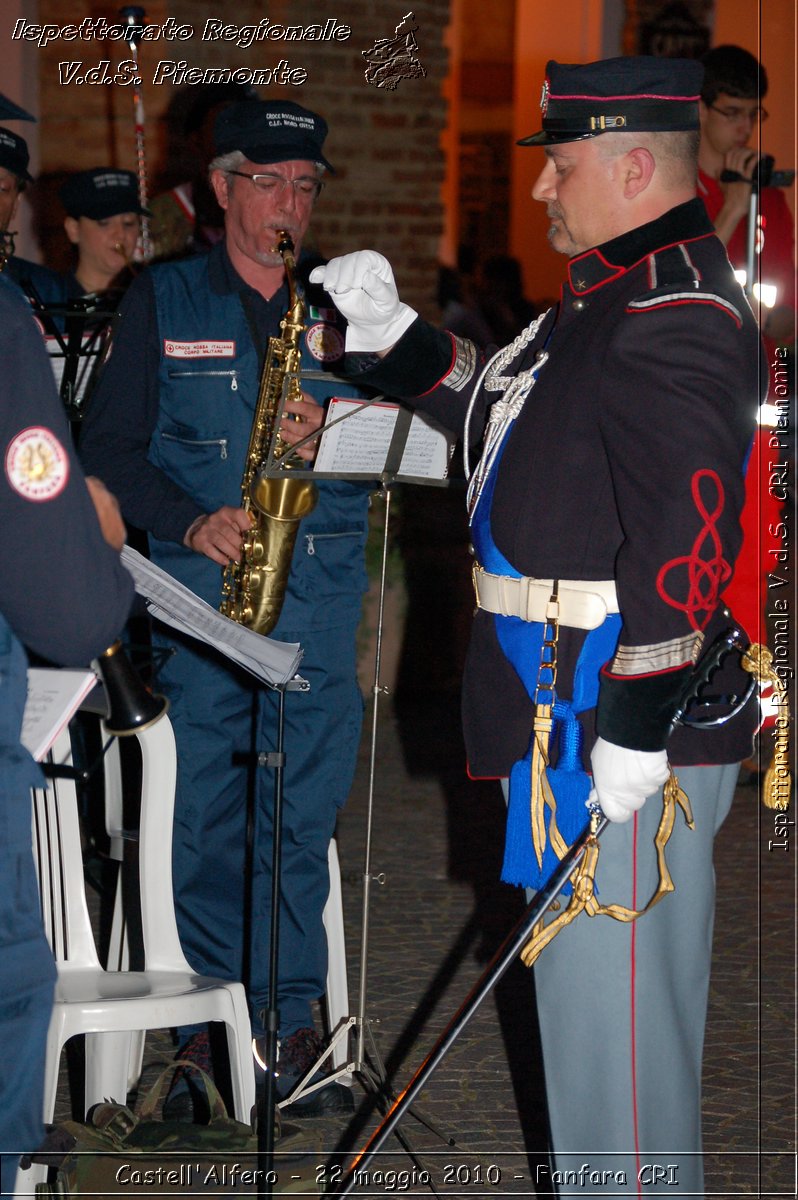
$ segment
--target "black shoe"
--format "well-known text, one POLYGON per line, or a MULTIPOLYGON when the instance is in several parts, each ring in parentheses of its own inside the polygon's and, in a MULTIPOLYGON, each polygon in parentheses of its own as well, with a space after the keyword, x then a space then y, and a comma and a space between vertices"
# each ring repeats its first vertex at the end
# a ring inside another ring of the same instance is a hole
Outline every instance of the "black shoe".
MULTIPOLYGON (((278 1042, 278 1053, 276 1086, 277 1100, 282 1101, 292 1093, 298 1084, 323 1054, 325 1046, 318 1034, 312 1028, 303 1028, 278 1042)), ((330 1081, 327 1085, 305 1095, 280 1110, 282 1114, 293 1119, 300 1119, 354 1111, 354 1099, 351 1089, 335 1081, 330 1081)), ((256 1063, 261 1069, 258 1073, 258 1084, 264 1080, 262 1051, 265 1038, 257 1038, 256 1043, 256 1063)), ((326 1061, 311 1077, 309 1082, 316 1083, 330 1073, 326 1061)))
MULTIPOLYGON (((199 1076, 183 1066, 177 1066, 162 1111, 162 1116, 165 1121, 182 1123, 208 1124, 210 1117, 210 1108, 206 1091, 199 1076)), ((193 1035, 177 1052, 174 1058, 194 1063, 209 1075, 213 1076, 209 1034, 204 1031, 193 1035)))

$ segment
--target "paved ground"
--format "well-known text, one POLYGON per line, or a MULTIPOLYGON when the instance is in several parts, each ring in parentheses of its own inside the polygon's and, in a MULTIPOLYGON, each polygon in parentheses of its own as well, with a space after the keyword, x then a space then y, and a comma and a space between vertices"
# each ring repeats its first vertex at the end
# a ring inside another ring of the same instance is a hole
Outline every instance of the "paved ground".
MULTIPOLYGON (((394 1088, 403 1087, 512 925, 522 906, 514 890, 497 883, 503 802, 493 785, 470 783, 463 774, 456 694, 450 691, 398 709, 381 698, 372 840, 370 927, 365 1012, 369 1060, 353 1084, 358 1106, 354 1119, 304 1122, 320 1146, 319 1171, 328 1180, 376 1125, 375 1102, 367 1084, 382 1060, 394 1088)), ((755 788, 740 786, 733 812, 718 841, 718 909, 715 964, 705 1070, 705 1125, 708 1197, 794 1195, 795 1005, 793 985, 795 846, 793 826, 775 826, 773 814, 758 808, 755 788)), ((540 1068, 527 1014, 531 1000, 531 975, 516 962, 450 1050, 418 1101, 418 1116, 438 1127, 437 1136, 412 1116, 400 1127, 409 1154, 391 1137, 384 1152, 363 1172, 355 1194, 372 1196, 390 1190, 427 1195, 423 1171, 434 1176, 439 1193, 466 1197, 520 1195, 543 1195, 545 1137, 540 1068)), ((340 820, 339 839, 343 878, 352 1014, 358 1015, 359 949, 370 735, 366 729, 355 791, 340 820)), ((165 1035, 148 1038, 144 1087, 154 1076, 160 1056, 170 1051, 165 1035)), ((69 1112, 65 1071, 59 1113, 69 1112)))

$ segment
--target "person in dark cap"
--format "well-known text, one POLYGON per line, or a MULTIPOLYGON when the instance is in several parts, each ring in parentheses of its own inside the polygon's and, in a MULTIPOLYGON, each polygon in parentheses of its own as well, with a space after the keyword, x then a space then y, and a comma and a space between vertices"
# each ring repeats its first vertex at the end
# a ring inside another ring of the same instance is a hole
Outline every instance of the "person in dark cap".
POLYGON ((27 183, 32 182, 32 177, 28 171, 29 161, 29 152, 25 139, 4 127, 0 127, 0 232, 6 233, 16 210, 19 198, 27 183))
MULTIPOLYGON (((225 217, 224 238, 203 256, 155 265, 141 274, 126 294, 109 359, 84 423, 80 447, 85 465, 114 488, 127 521, 148 532, 151 559, 216 608, 221 604, 222 568, 241 557, 242 536, 251 523, 241 504, 242 481, 268 339, 281 337, 281 323, 289 307, 289 289, 279 244, 287 235, 299 257, 298 279, 304 276, 301 248, 330 163, 323 148, 328 128, 321 116, 293 103, 244 100, 223 110, 217 118, 210 182, 225 217)), ((300 523, 280 618, 270 636, 303 645, 302 673, 311 683, 310 693, 288 696, 278 991, 280 1018, 279 1094, 285 1098, 322 1052, 313 1024, 312 1005, 325 990, 327 954, 322 915, 328 892, 328 846, 353 777, 362 719, 362 699, 356 677, 355 633, 366 583, 364 559, 368 493, 360 484, 320 481, 316 508, 300 523)), ((263 1011, 267 1002, 273 782, 272 768, 252 768, 246 752, 271 748, 277 726, 277 697, 232 668, 228 660, 161 627, 155 642, 175 649, 159 676, 159 687, 170 696, 179 756, 173 855, 177 923, 186 956, 197 970, 247 982, 255 1039, 264 1034, 263 1011), (256 835, 252 849, 252 911, 245 896, 248 770, 254 795, 256 835)), ((328 397, 360 393, 324 376, 340 364, 345 341, 335 308, 319 288, 306 288, 307 324, 301 335, 302 399, 289 399, 280 432, 290 445, 319 428, 328 397)), ((351 1089, 332 1081, 285 1110, 300 1117, 352 1109, 351 1089)), ((176 1078, 165 1108, 170 1117, 197 1115, 204 1094, 182 1075, 176 1078)), ((181 1029, 178 1056, 209 1065, 207 1029, 181 1029)), ((315 443, 299 452, 311 461, 315 443)))
MULTIPOLYGON (((527 949, 525 961, 534 961, 553 1153, 549 1173, 538 1172, 537 1186, 567 1195, 702 1194, 700 1083, 714 907, 712 841, 731 804, 740 763, 749 751, 757 717, 755 699, 720 707, 718 727, 687 728, 678 724, 679 710, 714 641, 732 622, 722 599, 739 549, 744 462, 753 429, 752 408, 762 391, 757 324, 696 193, 701 65, 693 61, 636 57, 579 65, 548 63, 542 99, 542 128, 519 144, 542 147, 546 160, 531 193, 548 211, 550 244, 568 259, 560 301, 496 354, 432 328, 399 300, 390 265, 375 251, 357 251, 312 272, 348 320, 349 377, 399 395, 484 449, 469 478, 469 501, 478 605, 464 679, 463 712, 470 773, 501 778, 509 804, 503 879, 536 890, 585 825, 587 802, 610 821, 599 842, 595 885, 583 874, 572 908, 527 949), (664 853, 676 891, 659 871, 653 843, 663 816, 674 825, 664 853), (630 921, 655 896, 662 902, 630 921), (690 800, 695 828, 684 817, 690 800)), ((730 656, 711 690, 744 698, 749 674, 730 656)))
POLYGON ((46 303, 64 303, 67 297, 65 281, 58 273, 45 266, 20 257, 15 254, 16 231, 11 228, 17 210, 20 197, 33 178, 29 171, 30 156, 26 139, 4 127, 0 127, 0 272, 5 272, 29 298, 46 303))
POLYGON ((77 262, 68 279, 70 296, 115 292, 117 302, 123 289, 130 281, 132 265, 140 233, 140 217, 148 213, 140 203, 137 179, 133 172, 109 167, 98 167, 69 176, 61 187, 59 195, 67 215, 64 222, 67 237, 77 250, 77 262))
MULTIPOLYGON (((118 558, 125 530, 114 500, 98 482, 83 479, 39 334, 28 304, 6 273, 0 274, 0 357, 3 385, 0 394, 0 449, 5 467, 0 477, 0 545, 7 567, 0 582, 0 678, 2 682, 0 728, 0 1034, 4 1050, 0 1083, 0 1193, 13 1196, 19 1153, 36 1151, 45 1135, 42 1121, 46 1041, 53 1000, 56 970, 42 925, 36 874, 31 851, 31 788, 44 786, 43 772, 24 745, 21 734, 27 690, 28 656, 31 652, 61 666, 84 667, 117 637, 133 600, 132 581, 118 558)), ((0 94, 0 119, 34 119, 0 94)))

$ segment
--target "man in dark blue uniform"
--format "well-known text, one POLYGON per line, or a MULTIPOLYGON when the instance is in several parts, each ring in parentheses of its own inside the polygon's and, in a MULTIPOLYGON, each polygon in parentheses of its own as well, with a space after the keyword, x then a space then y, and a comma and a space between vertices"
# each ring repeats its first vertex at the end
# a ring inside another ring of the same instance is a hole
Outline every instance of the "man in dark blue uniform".
MULTIPOLYGON (((693 807, 694 830, 677 815, 666 855, 676 889, 637 921, 577 917, 543 950, 535 969, 554 1157, 550 1182, 565 1195, 702 1194, 700 1079, 714 905, 712 841, 732 802, 739 762, 748 754, 757 713, 752 699, 720 729, 669 731, 696 662, 730 620, 721 599, 739 549, 744 460, 751 441, 756 400, 762 393, 757 325, 696 192, 701 65, 685 60, 629 58, 572 66, 549 62, 543 94, 543 129, 520 144, 543 146, 547 159, 531 195, 547 207, 550 244, 570 259, 560 302, 488 362, 472 343, 434 330, 399 301, 389 264, 374 251, 359 251, 313 272, 348 318, 347 350, 355 352, 351 376, 400 395, 485 447, 469 491, 478 606, 464 680, 464 722, 471 772, 504 779, 509 800, 505 880, 538 887, 555 853, 555 826, 566 846, 584 824, 589 789, 611 822, 601 841, 596 879, 599 903, 639 911, 658 886, 654 847, 670 762, 693 807)), ((718 692, 744 692, 745 671, 736 665, 718 692)), ((664 799, 671 818, 676 802, 670 786, 664 799)))
MULTIPOLYGON (((113 488, 128 522, 148 532, 151 558, 216 608, 220 604, 223 566, 240 558, 242 535, 251 522, 241 506, 241 488, 261 370, 269 337, 277 337, 290 302, 278 231, 289 234, 298 255, 328 164, 322 149, 327 126, 320 116, 292 103, 246 100, 224 109, 217 119, 210 180, 225 215, 225 238, 205 256, 157 266, 143 273, 127 293, 108 363, 84 425, 80 449, 85 463, 113 488)), ((362 699, 356 678, 355 637, 364 589, 367 492, 360 484, 320 482, 317 508, 300 525, 282 613, 272 636, 304 646, 302 672, 312 686, 309 694, 288 694, 278 996, 280 1017, 279 1091, 284 1097, 319 1055, 321 1043, 313 1028, 312 1004, 324 992, 327 960, 322 915, 328 892, 328 845, 353 777, 362 719, 362 699)), ((177 648, 158 681, 170 698, 179 756, 174 848, 174 881, 178 925, 184 950, 195 969, 248 982, 254 1034, 260 1036, 267 1001, 273 787, 272 770, 257 768, 251 915, 245 885, 248 768, 241 758, 273 746, 277 722, 277 697, 245 677, 217 654, 160 633, 159 640, 177 648)), ((344 339, 335 308, 318 289, 307 290, 307 325, 301 339, 303 397, 289 402, 282 432, 291 444, 319 427, 328 397, 356 392, 322 376, 343 355, 344 339)), ((297 1116, 351 1108, 351 1091, 332 1082, 290 1108, 297 1116)), ((183 1030, 181 1054, 207 1061, 207 1032, 183 1030)), ((167 1106, 171 1115, 187 1107, 190 1096, 174 1087, 167 1106)))
MULTIPOLYGON (((41 770, 21 744, 20 734, 27 691, 27 648, 60 666, 85 666, 114 642, 124 624, 133 598, 132 579, 121 565, 118 552, 124 542, 124 527, 114 500, 97 480, 86 482, 77 461, 39 333, 25 299, 15 284, 0 274, 0 360, 4 377, 0 402, 0 437, 4 466, 0 481, 0 552, 4 566, 0 588, 0 1034, 4 1061, 0 1074, 0 1184, 3 1194, 12 1194, 18 1153, 35 1149, 43 1138, 42 1103, 46 1035, 52 1006, 55 967, 42 928, 31 844, 30 788, 45 784, 41 770)), ((0 95, 0 116, 19 119, 20 110, 0 95)))
POLYGON ((57 273, 44 266, 19 257, 14 254, 15 231, 10 228, 16 214, 21 194, 33 180, 28 170, 30 157, 26 139, 6 127, 0 127, 0 262, 5 270, 26 293, 44 302, 63 303, 67 297, 67 290, 64 282, 57 273))

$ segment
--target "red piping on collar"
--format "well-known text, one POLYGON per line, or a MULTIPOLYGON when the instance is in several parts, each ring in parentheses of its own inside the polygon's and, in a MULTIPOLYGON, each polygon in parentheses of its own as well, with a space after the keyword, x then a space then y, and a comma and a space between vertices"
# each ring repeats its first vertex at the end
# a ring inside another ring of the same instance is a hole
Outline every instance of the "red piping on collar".
POLYGON ((687 245, 716 236, 715 231, 712 231, 689 238, 685 238, 657 247, 654 251, 649 251, 627 267, 620 266, 609 262, 598 249, 591 249, 569 260, 567 271, 569 285, 571 281, 571 269, 573 265, 587 258, 597 257, 608 269, 614 272, 612 275, 599 281, 589 288, 583 290, 573 289, 579 295, 585 295, 631 271, 641 263, 649 259, 652 255, 680 245, 687 245))

